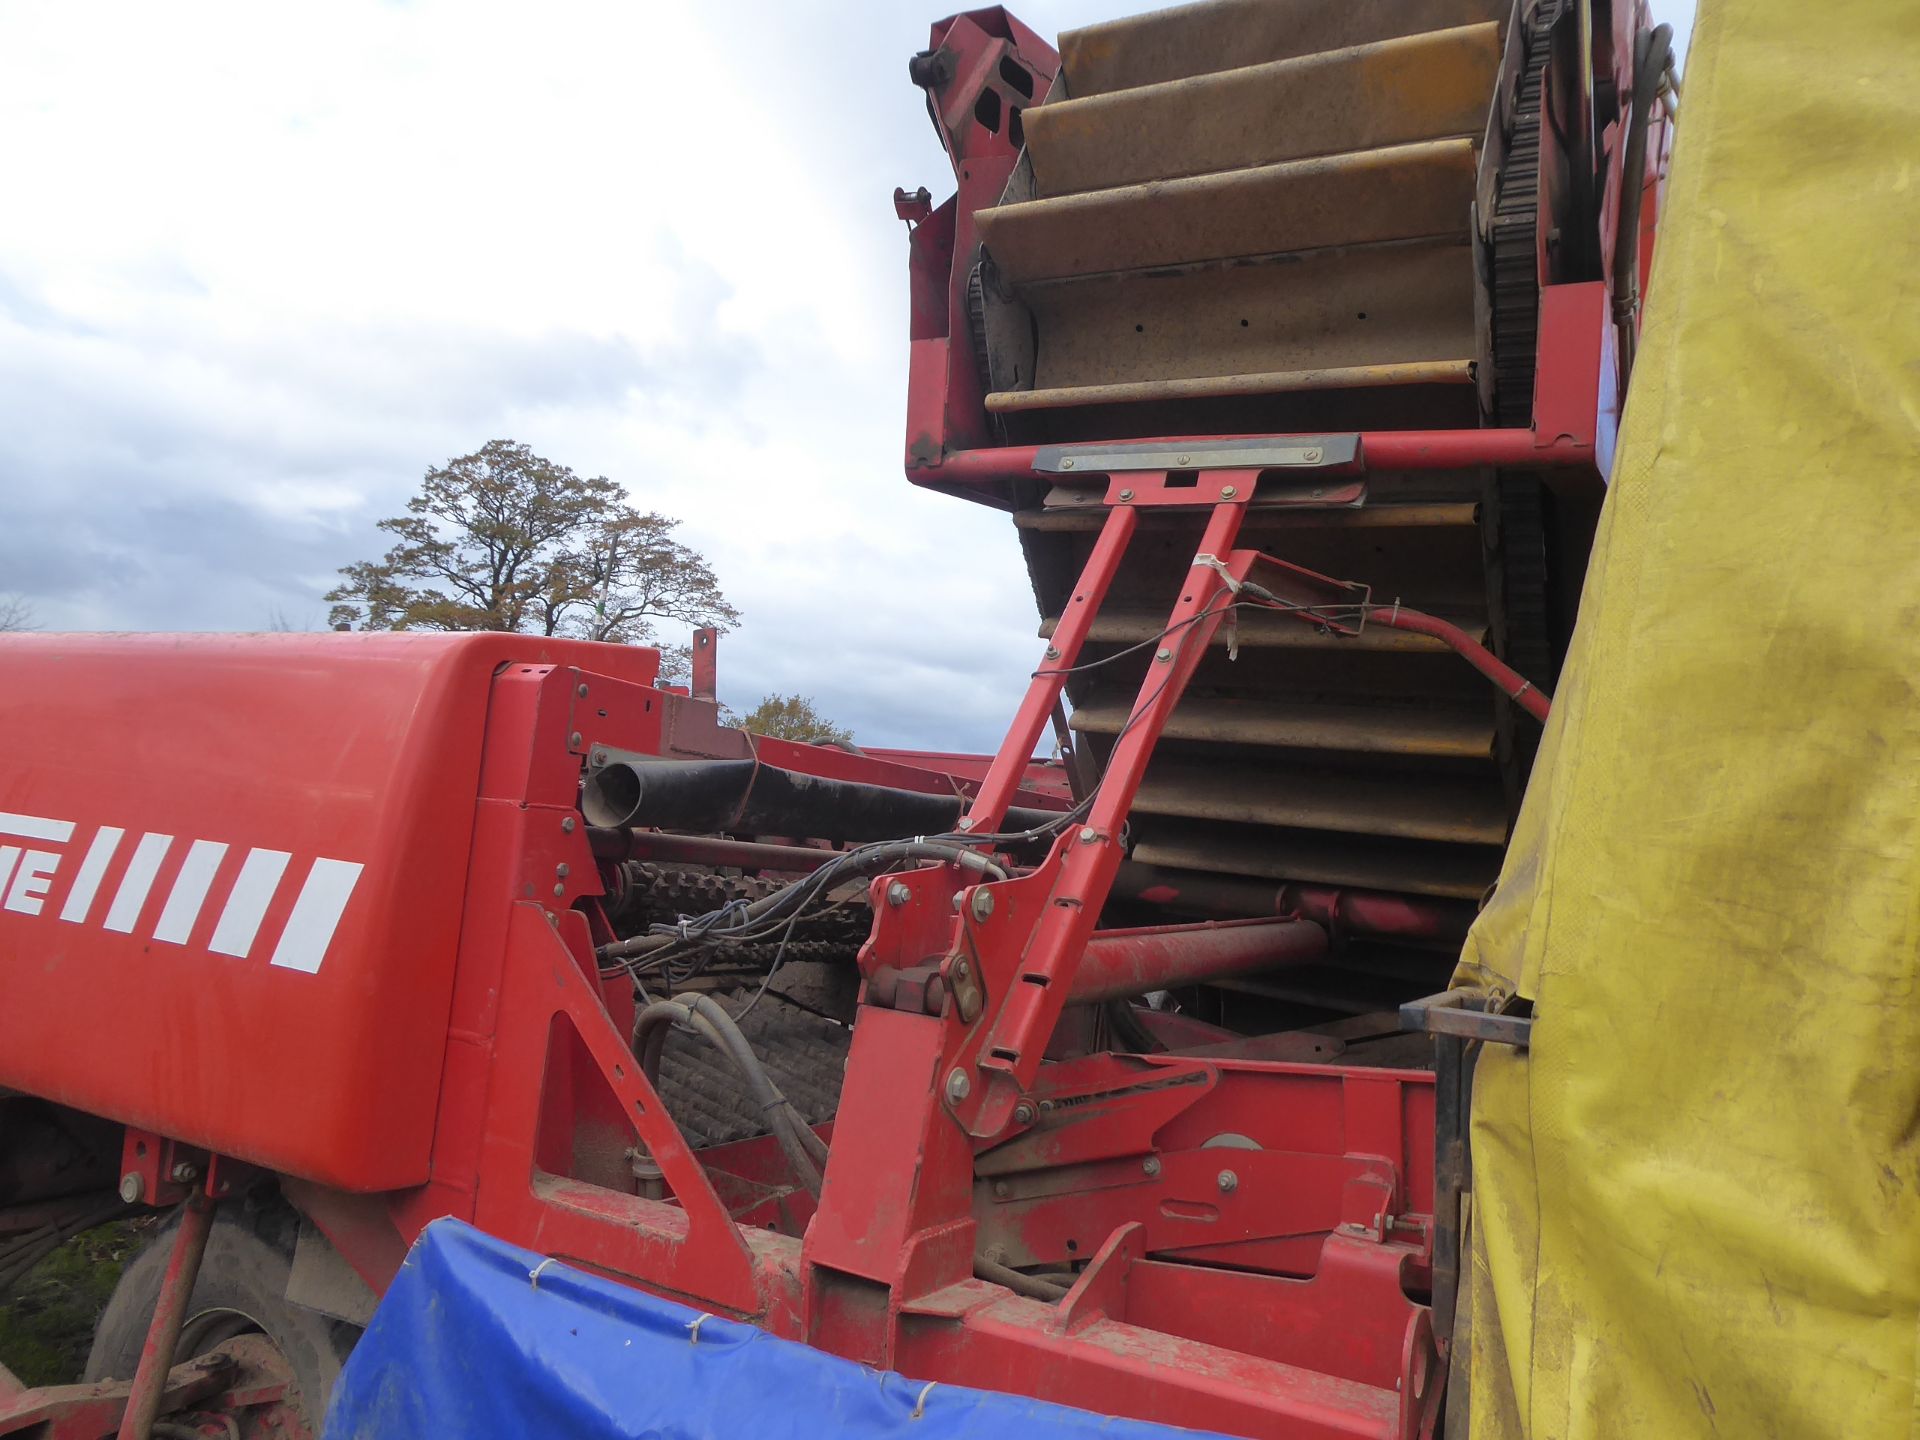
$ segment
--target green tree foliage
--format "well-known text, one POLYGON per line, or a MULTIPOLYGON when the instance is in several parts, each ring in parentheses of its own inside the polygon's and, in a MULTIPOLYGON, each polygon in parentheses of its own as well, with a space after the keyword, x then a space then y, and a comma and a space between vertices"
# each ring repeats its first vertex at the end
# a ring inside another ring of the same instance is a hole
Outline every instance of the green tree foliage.
POLYGON ((802 742, 852 746, 852 731, 829 721, 819 713, 811 699, 800 695, 770 694, 752 711, 739 721, 742 728, 754 733, 802 742))
POLYGON ((368 630, 515 631, 629 643, 652 643, 658 620, 729 628, 739 620, 705 558, 673 537, 679 521, 631 506, 620 486, 605 477, 585 478, 511 440, 495 440, 477 452, 428 471, 406 514, 378 522, 397 541, 381 559, 342 567, 342 582, 328 593, 331 624, 368 630))

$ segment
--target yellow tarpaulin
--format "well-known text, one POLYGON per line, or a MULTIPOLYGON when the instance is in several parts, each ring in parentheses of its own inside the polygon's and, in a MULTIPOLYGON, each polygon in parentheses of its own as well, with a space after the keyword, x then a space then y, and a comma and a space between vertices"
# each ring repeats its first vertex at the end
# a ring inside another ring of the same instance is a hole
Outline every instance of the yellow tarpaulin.
POLYGON ((1701 0, 1643 341, 1575 644, 1496 898, 1470 935, 1462 975, 1534 999, 1538 1016, 1529 1054, 1487 1047, 1475 1089, 1470 1430, 1476 1438, 1920 1436, 1920 670, 1920 5, 1911 0, 1701 0))

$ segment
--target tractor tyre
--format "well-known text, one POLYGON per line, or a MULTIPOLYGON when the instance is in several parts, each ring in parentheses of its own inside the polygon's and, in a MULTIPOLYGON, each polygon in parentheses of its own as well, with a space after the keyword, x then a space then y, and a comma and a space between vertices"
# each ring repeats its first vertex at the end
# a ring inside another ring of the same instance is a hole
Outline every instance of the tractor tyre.
MULTIPOLYGON (((210 1352, 237 1335, 263 1333, 284 1358, 295 1382, 285 1404, 302 1418, 310 1435, 319 1435, 328 1402, 343 1365, 361 1331, 356 1326, 294 1304, 286 1298, 297 1216, 278 1201, 267 1207, 236 1204, 216 1215, 176 1351, 175 1364, 210 1352)), ((159 1295, 178 1223, 177 1219, 164 1226, 128 1264, 99 1321, 83 1377, 88 1382, 130 1379, 134 1374, 159 1295)))

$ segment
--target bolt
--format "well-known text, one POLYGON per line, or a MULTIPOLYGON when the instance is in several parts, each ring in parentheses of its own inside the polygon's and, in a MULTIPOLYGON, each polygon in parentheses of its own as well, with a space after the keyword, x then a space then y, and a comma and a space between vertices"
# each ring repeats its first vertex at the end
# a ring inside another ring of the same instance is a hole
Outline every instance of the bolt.
POLYGON ((1036 1112, 1034 1107, 1029 1101, 1020 1101, 1013 1110, 1013 1119, 1015 1123, 1024 1125, 1031 1124, 1036 1117, 1036 1112))
POLYGON ((1124 488, 1119 491, 1118 498, 1124 502, 1131 501, 1134 497, 1134 491, 1129 488, 1124 488))
POLYGON ((965 1099, 970 1092, 970 1081, 964 1069, 956 1067, 947 1078, 944 1091, 950 1101, 958 1102, 965 1099))
POLYGON ((1322 450, 1316 447, 1310 447, 1302 452, 1302 460, 1307 463, 1316 463, 1322 458, 1322 450))
POLYGON ((992 1191, 995 1197, 1002 1199, 1006 1198, 1009 1192, 1009 1188, 1005 1180, 995 1180, 992 1184, 992 1191))
POLYGON ((954 913, 959 913, 962 905, 963 894, 959 892, 955 892, 951 898, 951 907, 954 913))
POLYGON ((1056 646, 1048 645, 1045 651, 1045 658, 1052 660, 1056 660, 1061 658, 1061 653, 1056 646))
POLYGON ((1099 838, 1097 830, 1092 827, 1083 827, 1079 833, 1080 842, 1089 844, 1093 843, 1099 838))
POLYGON ((958 821, 957 830, 961 832, 965 832, 970 831, 973 827, 975 821, 970 816, 963 817, 958 821))
POLYGON ((1237 487, 1230 485, 1222 486, 1221 495, 1223 499, 1233 499, 1237 494, 1237 487))
POLYGON ((1075 465, 1075 460, 1071 457, 1062 459, 1061 466, 1062 469, 1072 469, 1075 465))
POLYGON ((1236 1189, 1239 1183, 1237 1175, 1232 1170, 1222 1170, 1217 1177, 1218 1187, 1222 1193, 1230 1193, 1236 1189))
POLYGON ((911 890, 905 883, 896 881, 889 885, 886 892, 886 898, 889 905, 897 908, 906 904, 911 898, 911 890))
POLYGON ((553 888, 553 895, 558 898, 566 895, 566 887, 564 883, 556 883, 553 888))
POLYGON ((577 687, 576 693, 579 698, 586 698, 589 693, 589 687, 584 683, 580 683, 577 687))
POLYGON ((1184 454, 1177 457, 1177 463, 1184 466, 1188 464, 1190 457, 1184 454))
POLYGON ((1162 1167, 1160 1159, 1156 1156, 1149 1156, 1142 1163, 1142 1171, 1146 1176, 1151 1177, 1159 1175, 1162 1167))
POLYGON ((570 834, 574 832, 577 827, 577 823, 573 816, 568 816, 563 818, 561 826, 563 833, 570 834))
POLYGON ((190 1162, 182 1161, 174 1165, 170 1172, 170 1177, 174 1182, 182 1184, 190 1184, 199 1177, 199 1168, 190 1162))
POLYGON ((570 867, 566 862, 562 862, 555 865, 555 872, 557 877, 564 878, 570 875, 570 867))
POLYGON ((602 750, 597 750, 592 753, 590 763, 594 766, 604 766, 607 762, 607 754, 602 750))
POLYGON ((973 890, 970 906, 971 912, 976 921, 983 922, 990 918, 994 910, 994 900, 991 892, 983 887, 978 887, 973 890))
POLYGON ((578 747, 582 742, 582 736, 580 732, 576 731, 570 733, 569 740, 569 747, 578 747))
POLYGON ((120 1197, 125 1203, 130 1205, 139 1203, 143 1199, 145 1192, 144 1178, 139 1172, 130 1171, 121 1177, 118 1188, 120 1197))
POLYGON ((1173 657, 1173 653, 1170 649, 1162 648, 1157 653, 1155 658, 1157 662, 1162 663, 1170 662, 1173 657))

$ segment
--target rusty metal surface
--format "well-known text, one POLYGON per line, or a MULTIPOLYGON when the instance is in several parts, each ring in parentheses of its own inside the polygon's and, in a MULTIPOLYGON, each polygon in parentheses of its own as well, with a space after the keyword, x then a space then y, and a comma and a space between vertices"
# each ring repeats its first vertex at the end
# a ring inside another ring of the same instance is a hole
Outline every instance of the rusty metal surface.
POLYGON ((1497 875, 1501 852, 1496 849, 1252 826, 1163 821, 1142 829, 1132 855, 1141 863, 1201 874, 1226 874, 1266 880, 1380 888, 1404 894, 1477 901, 1497 875))
MULTIPOLYGON (((1169 740, 1358 753, 1484 759, 1493 754, 1494 718, 1484 706, 1435 708, 1409 705, 1355 705, 1311 700, 1253 701, 1237 698, 1190 697, 1178 708, 1165 733, 1169 740)), ((1075 731, 1114 736, 1125 722, 1127 711, 1117 700, 1105 699, 1076 709, 1069 722, 1075 731)))
POLYGON ((1497 846, 1503 844, 1508 830, 1503 798, 1468 778, 1431 778, 1416 782, 1394 775, 1368 771, 1336 772, 1320 764, 1267 764, 1239 771, 1172 755, 1151 769, 1134 803, 1138 813, 1338 831, 1347 833, 1497 846))
POLYGON ((1080 406, 1149 402, 1429 384, 1471 384, 1473 376, 1471 360, 1442 360, 1393 364, 1202 376, 1164 381, 1153 380, 996 392, 986 398, 988 412, 1002 414, 1080 406))
POLYGON ((1287 374, 1339 377, 1318 386, 1441 383, 1467 379, 1475 344, 1471 253, 1463 240, 1412 243, 1315 252, 1282 260, 1172 272, 1140 272, 1034 285, 1023 292, 1040 331, 1035 391, 1135 385, 1157 393, 1177 393, 1179 381, 1207 380, 1195 393, 1214 394, 1282 387, 1264 377, 1287 374))
POLYGON ((1109 272, 1467 233, 1475 175, 1474 144, 1466 138, 1454 138, 1006 204, 979 213, 980 232, 1003 278, 1016 284, 1109 272))
POLYGON ((1160 9, 1067 32, 1060 37, 1061 66, 1072 94, 1083 97, 1434 30, 1487 21, 1505 22, 1511 7, 1502 0, 1209 0, 1203 3, 1160 9))
POLYGON ((1489 22, 1351 47, 1033 108, 1024 117, 1028 153, 1041 194, 1053 196, 1453 136, 1481 137, 1501 56, 1499 25, 1489 22))

